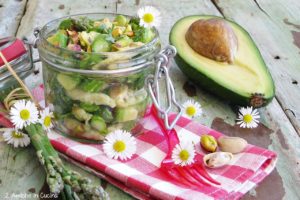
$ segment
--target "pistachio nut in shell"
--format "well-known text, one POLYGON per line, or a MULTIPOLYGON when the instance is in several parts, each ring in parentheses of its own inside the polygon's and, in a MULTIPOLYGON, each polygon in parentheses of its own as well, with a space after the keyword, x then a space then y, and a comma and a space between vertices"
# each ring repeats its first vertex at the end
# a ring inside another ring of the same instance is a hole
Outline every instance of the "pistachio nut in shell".
POLYGON ((222 137, 218 138, 218 144, 221 150, 221 151, 233 153, 234 154, 242 152, 246 147, 248 143, 247 142, 245 139, 239 137, 235 137, 221 136, 222 137))
POLYGON ((218 146, 217 141, 212 135, 202 135, 200 141, 200 145, 201 143, 202 148, 209 152, 215 152, 218 146))

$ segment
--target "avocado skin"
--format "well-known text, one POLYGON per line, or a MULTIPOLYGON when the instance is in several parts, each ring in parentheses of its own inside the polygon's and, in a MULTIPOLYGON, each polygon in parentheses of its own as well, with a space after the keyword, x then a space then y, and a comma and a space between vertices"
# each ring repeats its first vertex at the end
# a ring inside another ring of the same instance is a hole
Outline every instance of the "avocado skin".
MULTIPOLYGON (((236 105, 243 106, 248 106, 261 107, 265 106, 270 103, 275 95, 275 87, 273 87, 273 95, 268 98, 264 98, 264 96, 258 98, 262 98, 260 105, 253 105, 252 100, 254 94, 250 96, 243 96, 239 94, 234 92, 228 88, 224 87, 218 83, 214 80, 206 76, 195 68, 189 65, 185 60, 181 58, 179 54, 176 54, 175 58, 174 58, 176 63, 182 72, 193 82, 199 87, 204 90, 220 98, 236 105)), ((274 86, 274 82, 267 67, 265 67, 266 73, 268 73, 271 78, 274 86)), ((254 42, 251 37, 247 31, 243 29, 243 32, 254 42)), ((256 48, 257 52, 261 58, 264 65, 266 66, 259 51, 257 47, 256 48)), ((171 34, 169 34, 169 41, 172 46, 171 34)), ((203 15, 204 16, 219 18, 221 18, 217 16, 203 15)), ((175 27, 177 23, 183 19, 180 19, 172 26, 175 27)), ((236 24, 235 22, 225 19, 228 21, 236 24)), ((170 32, 170 33, 173 31, 173 27, 170 32)), ((201 17, 201 15, 198 16, 201 17)))

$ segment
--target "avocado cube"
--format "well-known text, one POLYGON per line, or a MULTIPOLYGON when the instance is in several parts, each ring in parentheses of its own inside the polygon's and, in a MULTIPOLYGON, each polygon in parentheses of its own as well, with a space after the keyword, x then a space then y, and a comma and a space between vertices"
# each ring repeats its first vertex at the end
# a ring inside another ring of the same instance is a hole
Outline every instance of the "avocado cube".
POLYGON ((133 120, 137 119, 138 115, 138 110, 136 108, 132 107, 128 107, 124 108, 118 108, 116 109, 115 118, 117 122, 124 122, 133 120))

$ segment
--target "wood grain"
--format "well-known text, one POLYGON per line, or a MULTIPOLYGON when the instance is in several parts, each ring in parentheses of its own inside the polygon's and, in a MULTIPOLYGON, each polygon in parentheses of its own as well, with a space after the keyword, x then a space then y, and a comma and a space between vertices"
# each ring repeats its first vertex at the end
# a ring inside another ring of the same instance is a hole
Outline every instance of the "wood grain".
MULTIPOLYGON (((182 0, 178 1, 168 0, 161 1, 147 0, 115 0, 111 1, 93 0, 84 1, 74 0, 59 1, 55 0, 29 0, 19 27, 14 23, 7 25, 11 32, 17 32, 18 37, 26 36, 32 37, 33 28, 40 26, 55 18, 71 14, 90 12, 115 12, 134 15, 139 7, 145 5, 153 5, 160 9, 162 16, 162 25, 159 29, 163 47, 167 45, 169 32, 174 23, 183 16, 197 14, 224 15, 228 18, 236 21, 248 30, 256 42, 274 78, 277 89, 276 98, 265 108, 260 108, 262 129, 247 130, 234 126, 237 108, 226 103, 198 88, 193 93, 192 97, 187 96, 185 83, 189 80, 181 72, 173 61, 172 65, 171 76, 175 86, 178 100, 182 103, 188 99, 192 98, 202 104, 204 115, 194 120, 222 131, 230 130, 241 137, 247 137, 254 144, 266 147, 277 152, 279 159, 277 165, 277 171, 270 179, 263 182, 261 187, 250 192, 244 199, 270 199, 267 193, 276 193, 286 199, 299 199, 300 195, 299 163, 300 153, 300 144, 299 137, 296 131, 298 124, 298 114, 300 107, 297 108, 297 97, 299 101, 299 85, 294 83, 299 81, 299 54, 300 50, 295 44, 292 31, 299 32, 299 3, 295 0, 280 1, 268 0, 260 1, 246 0, 242 1, 234 0, 213 1, 207 0, 182 0), (293 117, 291 110, 297 117, 293 117), (217 118, 221 120, 216 123, 217 118)), ((2 142, 0 146, 0 197, 6 190, 10 192, 18 192, 39 191, 44 183, 44 173, 35 157, 33 149, 16 150, 7 146, 2 142)), ((112 199, 133 199, 127 195, 109 184, 105 185, 112 199)), ((99 179, 70 164, 70 167, 75 169, 99 183, 99 179)), ((0 18, 0 36, 6 21, 0 18)), ((40 75, 30 80, 40 80, 40 75)), ((0 6, 0 17, 3 10, 0 6)), ((33 87, 38 83, 32 83, 33 87)))
POLYGON ((16 35, 17 30, 19 26, 20 21, 23 16, 25 9, 25 8, 27 1, 25 0, 16 1, 14 0, 1 0, 0 3, 0 38, 10 36, 12 36, 16 35))
MULTIPOLYGON (((263 189, 266 193, 262 196, 256 192, 249 194, 252 198, 258 197, 259 199, 269 199, 265 195, 273 191, 276 185, 276 191, 282 191, 281 196, 294 198, 300 195, 296 188, 299 187, 299 178, 298 174, 300 170, 299 165, 296 165, 300 151, 294 147, 299 146, 299 137, 277 100, 275 98, 272 103, 265 108, 260 109, 262 123, 270 130, 268 135, 256 128, 251 132, 260 135, 259 139, 253 141, 253 144, 270 148, 278 153, 279 159, 277 166, 277 173, 273 173, 278 177, 272 178, 279 182, 273 186, 272 181, 266 181, 263 189), (288 166, 293 166, 293 169, 286 170, 288 166), (283 142, 288 148, 283 148, 283 142), (277 134, 280 130, 283 134, 277 134)), ((173 24, 180 18, 187 15, 199 14, 214 15, 220 15, 226 12, 226 8, 214 7, 212 1, 181 1, 175 2, 166 0, 162 2, 152 1, 140 1, 138 6, 134 0, 118 3, 117 11, 126 14, 134 12, 141 6, 146 5, 153 5, 159 8, 162 14, 163 24, 159 29, 160 34, 163 46, 168 44, 168 38, 169 32, 173 24)), ((198 88, 196 94, 198 95, 192 98, 201 103, 203 107, 204 113, 202 117, 195 120, 203 124, 210 126, 216 117, 220 117, 224 120, 222 124, 234 124, 236 116, 237 108, 233 107, 198 88)), ((190 99, 184 89, 184 85, 187 79, 180 71, 174 61, 172 64, 171 76, 176 89, 177 97, 181 103, 190 99)), ((231 8, 237 12, 242 9, 248 9, 246 1, 244 6, 242 2, 239 4, 230 4, 231 8)), ((239 137, 243 137, 248 130, 238 128, 239 137)), ((264 18, 255 18, 259 30, 262 29, 260 26, 264 18)), ((260 17, 261 11, 254 2, 253 9, 260 17)), ((245 11, 245 16, 239 11, 240 18, 243 17, 243 21, 247 24, 247 12, 245 11)), ((273 62, 273 57, 265 58, 267 63, 273 62)), ((268 37, 270 32, 263 32, 264 37, 268 37)), ((223 4, 227 5, 226 0, 223 4)), ((230 15, 225 16, 231 18, 230 15)), ((218 129, 218 126, 213 127, 218 129)), ((256 134, 253 134, 254 139, 256 134)))

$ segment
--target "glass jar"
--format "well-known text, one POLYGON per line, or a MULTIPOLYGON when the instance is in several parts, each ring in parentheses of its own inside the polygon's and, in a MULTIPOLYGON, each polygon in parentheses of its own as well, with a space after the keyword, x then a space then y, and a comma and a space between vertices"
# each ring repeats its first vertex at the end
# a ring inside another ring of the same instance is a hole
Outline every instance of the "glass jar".
MULTIPOLYGON (((3 53, 7 60, 18 75, 23 81, 26 78, 31 74, 32 74, 34 69, 31 54, 31 50, 29 46, 25 46, 23 42, 13 37, 0 38, 0 51, 3 53), (8 55, 5 55, 5 51, 8 55)), ((21 87, 17 81, 7 69, 0 57, 1 62, 0 63, 0 102, 2 102, 9 92, 18 87, 21 87)))
MULTIPOLYGON (((85 139, 98 141, 102 141, 108 133, 116 129, 131 130, 139 119, 143 117, 146 108, 150 101, 148 94, 144 87, 146 77, 150 74, 154 73, 155 67, 154 57, 159 53, 161 46, 157 30, 155 30, 155 37, 148 43, 136 48, 117 52, 106 52, 98 53, 78 52, 54 46, 47 41, 48 37, 57 31, 58 24, 69 16, 49 22, 39 32, 38 48, 43 67, 43 78, 44 82, 46 103, 52 110, 55 116, 55 127, 60 132, 79 139, 85 139)), ((116 14, 85 14, 70 16, 73 18, 87 17, 91 19, 115 18, 116 14)))

